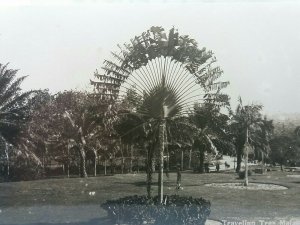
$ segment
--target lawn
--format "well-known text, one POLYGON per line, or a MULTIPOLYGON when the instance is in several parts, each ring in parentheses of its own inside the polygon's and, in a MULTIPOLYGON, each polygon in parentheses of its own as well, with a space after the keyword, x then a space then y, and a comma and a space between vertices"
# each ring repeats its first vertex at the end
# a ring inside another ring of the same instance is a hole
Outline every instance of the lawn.
MULTIPOLYGON (((129 195, 141 195, 146 193, 145 178, 145 174, 131 174, 108 176, 91 177, 86 179, 79 178, 51 179, 32 181, 0 183, 0 224, 107 224, 105 211, 100 208, 100 204, 109 199, 117 198, 129 195)), ((171 173, 169 178, 165 178, 165 193, 170 194, 175 194, 198 197, 202 197, 211 201, 212 205, 211 219, 234 221, 257 221, 258 225, 271 225, 258 223, 260 219, 267 221, 280 221, 281 218, 288 222, 291 218, 300 218, 300 178, 296 176, 286 176, 297 173, 289 172, 273 171, 263 175, 252 175, 249 182, 261 182, 284 185, 289 188, 286 190, 268 191, 256 190, 240 190, 225 188, 203 186, 207 183, 226 182, 237 182, 237 176, 233 172, 221 173, 199 174, 188 172, 183 173, 182 178, 182 184, 184 189, 179 191, 175 190, 176 173, 171 173)), ((154 193, 156 189, 154 186, 154 193)))

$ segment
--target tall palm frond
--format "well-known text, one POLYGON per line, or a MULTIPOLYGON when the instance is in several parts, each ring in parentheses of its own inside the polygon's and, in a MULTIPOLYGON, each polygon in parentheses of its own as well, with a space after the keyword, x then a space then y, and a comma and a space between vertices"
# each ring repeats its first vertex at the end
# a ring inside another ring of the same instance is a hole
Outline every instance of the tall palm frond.
POLYGON ((7 65, 0 64, 0 134, 9 142, 13 143, 15 138, 19 132, 20 128, 24 123, 29 113, 29 106, 28 102, 30 97, 33 92, 31 91, 21 93, 20 85, 26 77, 15 78, 19 70, 7 69, 7 65))

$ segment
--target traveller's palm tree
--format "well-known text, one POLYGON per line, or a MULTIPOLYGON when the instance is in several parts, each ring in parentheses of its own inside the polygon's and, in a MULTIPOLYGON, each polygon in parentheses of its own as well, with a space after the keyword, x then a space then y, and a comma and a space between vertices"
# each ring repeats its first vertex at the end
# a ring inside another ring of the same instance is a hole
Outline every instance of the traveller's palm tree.
POLYGON ((127 90, 134 86, 137 92, 142 98, 142 106, 135 111, 145 117, 147 121, 152 121, 157 128, 157 149, 159 149, 160 161, 159 188, 158 193, 162 203, 163 197, 163 158, 166 136, 166 120, 186 115, 195 102, 201 103, 204 99, 208 100, 214 100, 215 104, 221 104, 228 98, 217 91, 227 86, 228 82, 217 81, 223 72, 220 68, 214 65, 216 60, 211 51, 206 51, 205 47, 199 50, 197 42, 186 35, 180 37, 173 27, 168 33, 165 33, 163 28, 159 27, 151 27, 150 29, 131 40, 129 44, 124 44, 120 49, 119 53, 112 53, 113 60, 105 60, 102 68, 104 72, 100 74, 96 70, 95 77, 100 81, 90 81, 100 96, 108 101, 113 102, 121 98, 127 90))

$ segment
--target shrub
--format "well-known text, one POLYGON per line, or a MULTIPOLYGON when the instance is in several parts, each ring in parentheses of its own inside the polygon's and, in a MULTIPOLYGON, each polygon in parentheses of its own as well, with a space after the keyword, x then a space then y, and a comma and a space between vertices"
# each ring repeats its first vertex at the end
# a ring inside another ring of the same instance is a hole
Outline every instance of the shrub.
MULTIPOLYGON (((245 177, 245 171, 240 171, 239 174, 239 179, 244 179, 245 177)), ((248 170, 248 176, 251 176, 252 175, 252 171, 250 170, 248 170)))
POLYGON ((262 168, 255 168, 254 172, 258 174, 264 174, 267 170, 268 169, 262 168))
POLYGON ((206 220, 210 213, 210 202, 204 199, 200 198, 185 197, 174 195, 169 196, 164 196, 165 200, 165 204, 160 204, 158 196, 149 199, 145 196, 130 196, 114 200, 109 200, 105 203, 101 205, 108 213, 108 217, 116 224, 121 224, 140 225, 144 224, 165 225, 183 225, 181 224, 190 225, 204 225, 206 220))
POLYGON ((20 181, 33 180, 42 178, 42 169, 40 166, 36 166, 34 168, 30 163, 30 165, 12 166, 10 168, 10 175, 8 178, 5 173, 3 176, 7 178, 5 179, 8 181, 20 181))

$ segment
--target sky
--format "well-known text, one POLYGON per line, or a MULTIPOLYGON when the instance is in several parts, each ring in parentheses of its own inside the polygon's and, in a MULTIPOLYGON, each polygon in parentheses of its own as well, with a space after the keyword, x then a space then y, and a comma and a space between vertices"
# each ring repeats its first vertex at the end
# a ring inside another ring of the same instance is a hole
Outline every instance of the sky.
POLYGON ((91 89, 90 81, 95 70, 101 68, 104 59, 109 58, 110 52, 118 49, 116 44, 123 44, 153 26, 161 26, 167 30, 174 26, 181 35, 188 35, 197 41, 200 48, 204 47, 213 51, 217 59, 217 63, 224 72, 223 80, 230 80, 230 86, 224 91, 231 96, 232 107, 236 105, 238 96, 242 97, 244 104, 258 103, 264 105, 264 111, 269 114, 300 112, 300 75, 300 1, 283 1, 278 0, 252 1, 231 0, 175 1, 138 1, 130 0, 126 1, 68 0, 53 1, 41 0, 0 0, 0 63, 4 64, 9 63, 9 68, 19 69, 18 76, 29 75, 22 85, 24 90, 37 89, 48 89, 52 92, 74 89, 91 89))

